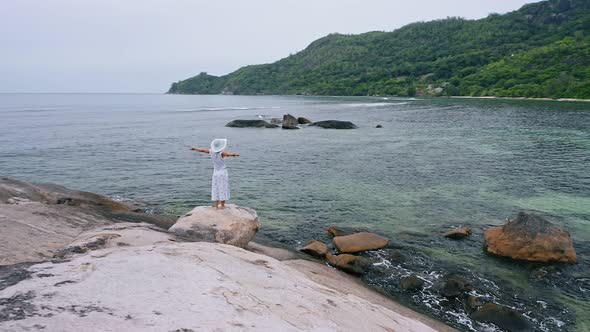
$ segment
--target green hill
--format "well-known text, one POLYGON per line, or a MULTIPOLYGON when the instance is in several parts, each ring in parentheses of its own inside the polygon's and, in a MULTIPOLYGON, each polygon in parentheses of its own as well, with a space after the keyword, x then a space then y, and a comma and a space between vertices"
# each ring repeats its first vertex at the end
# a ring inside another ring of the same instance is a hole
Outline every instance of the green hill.
POLYGON ((245 66, 225 76, 217 77, 204 73, 172 84, 169 93, 195 94, 298 94, 321 95, 388 95, 411 96, 415 94, 571 98, 590 98, 590 0, 550 0, 526 5, 520 9, 503 15, 493 14, 479 20, 452 18, 411 24, 391 32, 372 32, 356 35, 331 34, 315 41, 302 51, 271 64, 245 66))

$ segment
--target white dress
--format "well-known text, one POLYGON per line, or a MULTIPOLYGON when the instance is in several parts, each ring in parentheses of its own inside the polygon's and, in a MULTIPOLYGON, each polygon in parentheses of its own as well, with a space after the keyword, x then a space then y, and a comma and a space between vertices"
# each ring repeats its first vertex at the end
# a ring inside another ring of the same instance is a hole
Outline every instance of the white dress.
POLYGON ((229 180, 228 173, 226 167, 225 162, 222 156, 222 152, 215 152, 211 151, 210 153, 214 166, 214 170, 212 178, 212 182, 211 201, 225 201, 230 199, 230 193, 229 180))

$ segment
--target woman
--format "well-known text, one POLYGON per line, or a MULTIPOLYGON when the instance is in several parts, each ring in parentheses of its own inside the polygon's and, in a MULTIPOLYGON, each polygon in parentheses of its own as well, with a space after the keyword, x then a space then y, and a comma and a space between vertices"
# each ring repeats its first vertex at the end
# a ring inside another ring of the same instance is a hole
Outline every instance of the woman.
POLYGON ((211 143, 211 149, 191 148, 191 150, 209 154, 213 160, 214 170, 212 178, 212 185, 211 198, 215 203, 215 208, 219 210, 219 203, 221 200, 221 209, 225 209, 225 201, 229 200, 230 196, 229 178, 224 159, 226 157, 236 157, 240 155, 237 153, 228 152, 224 151, 227 145, 227 139, 214 139, 211 143))

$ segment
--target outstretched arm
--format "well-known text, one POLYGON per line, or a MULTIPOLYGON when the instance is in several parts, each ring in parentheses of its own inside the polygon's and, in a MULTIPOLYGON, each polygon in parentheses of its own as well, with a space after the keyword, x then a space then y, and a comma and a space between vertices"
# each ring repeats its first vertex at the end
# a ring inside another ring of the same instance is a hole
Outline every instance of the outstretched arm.
POLYGON ((236 157, 241 155, 239 153, 227 152, 223 152, 222 155, 222 157, 236 157))
POLYGON ((209 154, 210 152, 210 150, 209 149, 205 149, 193 147, 193 148, 190 149, 196 151, 209 154))

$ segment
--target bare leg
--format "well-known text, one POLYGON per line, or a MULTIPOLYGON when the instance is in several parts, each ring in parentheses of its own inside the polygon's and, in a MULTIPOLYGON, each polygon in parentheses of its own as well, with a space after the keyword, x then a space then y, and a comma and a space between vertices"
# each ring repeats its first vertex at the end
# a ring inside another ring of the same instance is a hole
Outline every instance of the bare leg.
POLYGON ((224 209, 225 207, 225 201, 221 201, 221 209, 224 209))
POLYGON ((219 206, 219 201, 216 200, 215 203, 215 209, 218 209, 219 208, 218 204, 219 206))

